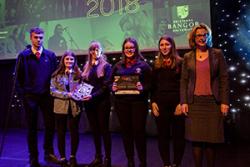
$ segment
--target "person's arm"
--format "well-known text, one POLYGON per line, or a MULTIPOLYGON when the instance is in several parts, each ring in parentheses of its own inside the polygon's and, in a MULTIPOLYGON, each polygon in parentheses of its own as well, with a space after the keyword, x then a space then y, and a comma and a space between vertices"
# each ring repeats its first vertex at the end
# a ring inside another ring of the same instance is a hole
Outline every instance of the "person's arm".
POLYGON ((117 65, 116 63, 112 69, 111 74, 110 84, 109 82, 110 91, 111 89, 113 93, 117 91, 118 89, 116 82, 114 82, 114 79, 117 74, 116 73, 117 69, 117 65))
POLYGON ((183 104, 187 104, 188 102, 188 96, 187 91, 188 93, 188 79, 189 81, 188 69, 187 65, 188 61, 188 56, 186 55, 184 55, 184 59, 182 65, 182 69, 180 83, 180 103, 183 104))
POLYGON ((15 91, 17 91, 18 95, 22 96, 24 92, 23 88, 24 80, 25 76, 24 78, 24 70, 23 55, 21 54, 19 54, 16 60, 15 71, 15 82, 14 80, 15 91))
POLYGON ((52 56, 52 63, 51 61, 52 65, 52 72, 54 72, 56 70, 57 66, 57 59, 55 54, 53 51, 52 56))
POLYGON ((106 91, 109 90, 109 86, 111 77, 111 73, 112 69, 111 71, 111 66, 110 64, 106 64, 104 67, 104 71, 103 82, 102 86, 96 91, 92 94, 92 98, 98 96, 102 94, 106 91))
POLYGON ((51 78, 50 88, 50 92, 52 96, 58 98, 63 99, 67 99, 71 98, 72 93, 62 89, 59 89, 58 86, 59 82, 58 84, 57 77, 55 76, 51 78))
POLYGON ((229 81, 228 70, 226 62, 224 58, 223 52, 220 50, 218 55, 219 57, 219 62, 220 60, 219 67, 219 87, 221 102, 221 111, 223 115, 227 115, 227 114, 229 110, 229 81))
POLYGON ((143 70, 141 85, 142 85, 142 91, 145 92, 149 92, 151 88, 151 84, 152 70, 150 66, 145 62, 145 66, 143 70))
POLYGON ((224 58, 224 56, 221 50, 219 50, 219 55, 218 53, 219 59, 219 87, 219 91, 222 105, 223 104, 227 104, 228 106, 229 102, 229 83, 228 68, 226 62, 224 58))
POLYGON ((158 70, 154 69, 153 69, 152 73, 151 86, 150 93, 150 97, 151 103, 155 102, 157 98, 156 92, 157 90, 157 83, 156 85, 157 81, 157 76, 158 70))
POLYGON ((188 111, 188 82, 189 78, 188 71, 187 62, 188 64, 188 55, 184 55, 184 59, 182 63, 182 67, 181 70, 182 68, 180 83, 180 98, 181 110, 183 114, 187 115, 188 111))

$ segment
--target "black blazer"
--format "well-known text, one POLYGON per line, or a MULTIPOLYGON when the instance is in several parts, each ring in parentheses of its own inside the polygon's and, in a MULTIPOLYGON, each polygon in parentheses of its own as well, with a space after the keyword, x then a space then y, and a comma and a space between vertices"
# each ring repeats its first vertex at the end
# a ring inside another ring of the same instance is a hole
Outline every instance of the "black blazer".
MULTIPOLYGON (((210 76, 211 79, 210 82, 212 92, 217 102, 223 104, 229 104, 229 86, 227 64, 226 64, 222 50, 213 48, 210 48, 209 51, 210 76)), ((184 60, 182 68, 181 80, 180 87, 180 100, 181 104, 188 104, 193 102, 193 98, 194 94, 196 78, 196 55, 195 50, 192 50, 184 55, 184 60)))

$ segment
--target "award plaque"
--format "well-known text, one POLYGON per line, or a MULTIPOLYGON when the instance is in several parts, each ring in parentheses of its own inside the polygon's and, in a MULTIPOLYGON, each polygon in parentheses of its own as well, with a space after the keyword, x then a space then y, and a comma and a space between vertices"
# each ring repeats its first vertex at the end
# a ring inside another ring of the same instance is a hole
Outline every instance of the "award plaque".
POLYGON ((114 93, 118 95, 119 94, 140 94, 140 93, 136 86, 137 82, 139 82, 139 76, 137 75, 132 75, 128 76, 116 76, 114 77, 114 81, 117 85, 118 90, 114 93))
POLYGON ((78 85, 74 91, 72 95, 72 97, 73 99, 78 101, 82 100, 84 96, 90 95, 93 88, 93 86, 89 84, 85 83, 82 83, 78 85))

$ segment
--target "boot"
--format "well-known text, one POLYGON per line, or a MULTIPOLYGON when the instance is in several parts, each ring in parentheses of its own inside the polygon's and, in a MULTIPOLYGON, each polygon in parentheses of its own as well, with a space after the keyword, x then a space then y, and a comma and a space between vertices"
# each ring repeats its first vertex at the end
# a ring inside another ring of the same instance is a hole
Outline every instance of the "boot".
POLYGON ((107 156, 104 160, 104 167, 111 167, 111 158, 107 158, 107 156))
POLYGON ((141 162, 139 165, 139 167, 147 167, 146 162, 141 162))
POLYGON ((77 167, 77 161, 75 157, 70 157, 69 164, 70 162, 70 167, 77 167))
POLYGON ((102 164, 102 155, 96 155, 94 160, 87 166, 90 167, 95 167, 103 165, 102 164))
POLYGON ((69 167, 68 164, 67 159, 63 158, 61 158, 60 162, 59 162, 61 166, 62 167, 69 167))
POLYGON ((128 167, 135 167, 134 159, 132 158, 128 158, 128 167))

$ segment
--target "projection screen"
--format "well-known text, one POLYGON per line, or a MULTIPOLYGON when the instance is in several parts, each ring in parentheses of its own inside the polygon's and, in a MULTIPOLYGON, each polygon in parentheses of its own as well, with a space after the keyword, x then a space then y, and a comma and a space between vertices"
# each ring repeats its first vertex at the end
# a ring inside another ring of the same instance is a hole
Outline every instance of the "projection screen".
POLYGON ((44 46, 54 51, 60 56, 66 49, 70 49, 79 54, 85 54, 89 44, 92 40, 97 40, 101 42, 106 53, 115 52, 120 52, 122 43, 125 37, 129 36, 134 37, 138 40, 139 46, 142 51, 152 50, 156 49, 158 40, 161 35, 166 34, 174 37, 178 48, 188 48, 187 37, 187 32, 196 24, 202 22, 210 25, 210 0, 0 0, 0 59, 12 59, 16 58, 18 52, 22 50, 30 43, 29 36, 29 29, 34 26, 41 26, 45 31, 44 46))

